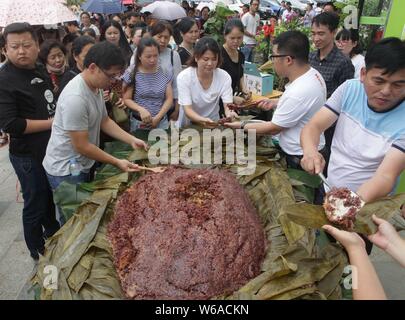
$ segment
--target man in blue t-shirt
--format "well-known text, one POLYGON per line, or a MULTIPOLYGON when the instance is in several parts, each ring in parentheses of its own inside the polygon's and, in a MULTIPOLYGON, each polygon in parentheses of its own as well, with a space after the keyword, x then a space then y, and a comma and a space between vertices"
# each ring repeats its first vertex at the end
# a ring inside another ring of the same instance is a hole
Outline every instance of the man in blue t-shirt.
POLYGON ((405 42, 397 38, 387 38, 370 48, 366 56, 366 68, 362 68, 360 80, 348 80, 338 87, 326 103, 303 129, 301 135, 301 144, 303 151, 302 168, 311 173, 321 173, 325 165, 325 160, 317 149, 320 135, 337 120, 336 130, 332 141, 331 154, 328 171, 328 181, 331 186, 346 187, 356 192, 366 203, 384 196, 392 192, 401 173, 405 167, 405 42))

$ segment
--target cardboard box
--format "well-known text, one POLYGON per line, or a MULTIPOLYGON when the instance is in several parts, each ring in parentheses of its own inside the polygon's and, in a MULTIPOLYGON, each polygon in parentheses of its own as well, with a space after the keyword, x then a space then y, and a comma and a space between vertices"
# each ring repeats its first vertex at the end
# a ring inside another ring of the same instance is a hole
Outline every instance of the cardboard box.
POLYGON ((263 96, 269 95, 272 93, 273 89, 274 76, 270 74, 262 73, 257 68, 256 64, 248 62, 245 62, 244 69, 244 83, 247 90, 255 94, 263 96))

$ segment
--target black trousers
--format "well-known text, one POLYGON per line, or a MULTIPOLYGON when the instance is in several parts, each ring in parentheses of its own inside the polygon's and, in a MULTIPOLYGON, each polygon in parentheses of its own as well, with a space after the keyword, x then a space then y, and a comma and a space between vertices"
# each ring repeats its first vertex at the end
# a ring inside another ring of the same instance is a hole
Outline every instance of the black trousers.
POLYGON ((53 202, 53 195, 45 172, 40 161, 30 157, 21 157, 10 154, 10 161, 14 169, 20 183, 24 201, 24 205, 22 217, 25 242, 29 250, 31 255, 34 259, 38 259, 38 253, 42 254, 44 250, 45 239, 53 235, 60 227, 55 214, 55 206, 53 202))

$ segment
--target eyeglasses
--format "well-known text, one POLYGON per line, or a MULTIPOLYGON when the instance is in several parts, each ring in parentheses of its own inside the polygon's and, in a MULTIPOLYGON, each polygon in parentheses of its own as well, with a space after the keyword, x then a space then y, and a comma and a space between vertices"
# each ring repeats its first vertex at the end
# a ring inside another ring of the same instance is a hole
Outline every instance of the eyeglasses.
POLYGON ((344 40, 340 39, 335 41, 338 43, 342 43, 345 44, 349 42, 351 40, 344 40))
POLYGON ((121 80, 123 74, 122 73, 111 75, 106 72, 106 71, 101 68, 99 68, 109 80, 121 80))
POLYGON ((289 56, 290 57, 293 59, 295 58, 293 55, 283 54, 279 55, 270 55, 269 58, 271 60, 275 59, 273 58, 285 57, 289 56))

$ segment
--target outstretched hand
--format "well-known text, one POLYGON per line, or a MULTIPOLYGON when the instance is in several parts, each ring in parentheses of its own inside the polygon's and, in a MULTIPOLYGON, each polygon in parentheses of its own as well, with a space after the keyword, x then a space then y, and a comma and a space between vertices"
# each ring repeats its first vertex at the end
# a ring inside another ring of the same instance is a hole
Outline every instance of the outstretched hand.
POLYGON ((117 161, 116 166, 120 169, 125 172, 136 172, 141 170, 138 165, 131 162, 125 159, 121 159, 117 161))
POLYGON ((136 138, 134 138, 133 143, 132 141, 131 145, 134 149, 141 148, 147 151, 149 148, 149 147, 143 140, 136 138))
POLYGON ((387 221, 383 219, 376 217, 378 216, 373 215, 372 218, 374 222, 378 227, 378 229, 376 233, 367 237, 369 240, 380 248, 384 250, 387 250, 388 246, 391 245, 395 244, 400 238, 400 237, 393 226, 387 221))
POLYGON ((364 241, 357 233, 340 230, 330 225, 324 225, 322 228, 332 236, 340 243, 344 246, 347 251, 350 251, 350 249, 358 248, 362 248, 365 249, 365 243, 364 241))

